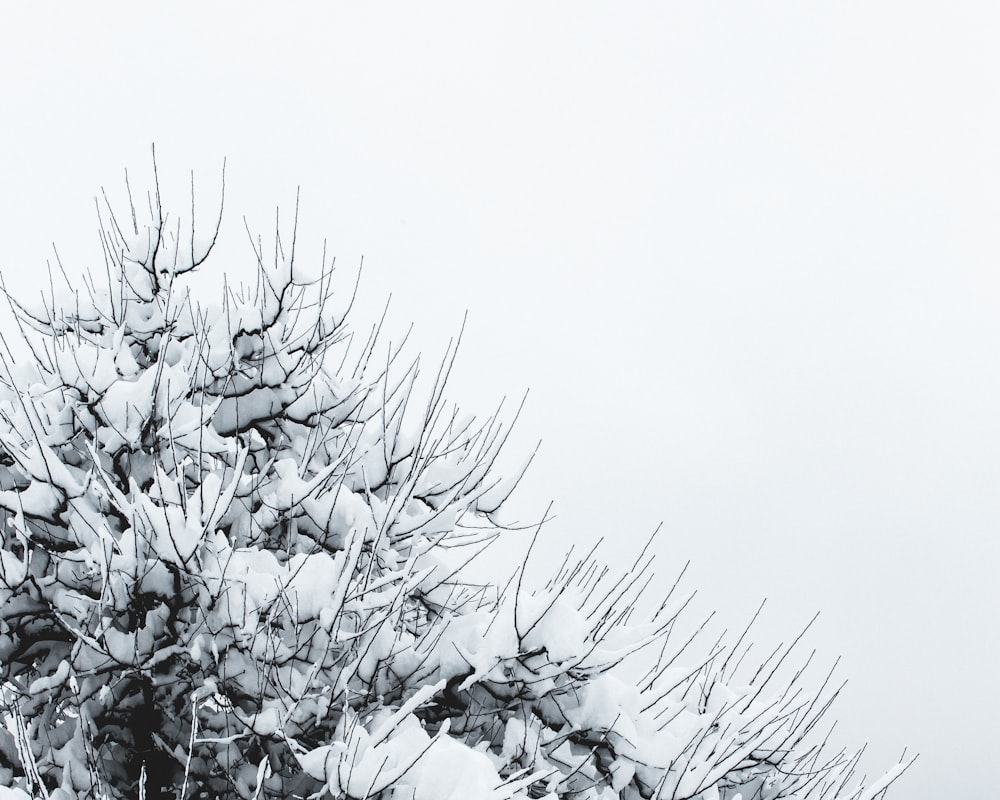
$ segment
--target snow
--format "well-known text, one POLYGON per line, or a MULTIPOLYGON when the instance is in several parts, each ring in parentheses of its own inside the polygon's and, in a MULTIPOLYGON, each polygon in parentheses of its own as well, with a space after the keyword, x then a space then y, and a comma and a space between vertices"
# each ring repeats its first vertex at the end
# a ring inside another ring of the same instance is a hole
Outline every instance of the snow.
POLYGON ((20 558, 16 556, 11 552, 5 549, 0 549, 0 579, 6 589, 15 589, 24 581, 27 574, 27 550, 24 557, 20 558))
POLYGON ((632 750, 636 749, 642 739, 647 738, 651 731, 645 729, 640 732, 639 726, 646 727, 644 720, 640 722, 642 703, 638 689, 634 685, 626 684, 613 674, 606 674, 597 677, 589 683, 584 691, 582 703, 568 715, 573 723, 580 729, 605 731, 613 734, 632 750))
POLYGON ((254 731, 258 735, 268 737, 280 730, 282 720, 278 708, 271 707, 262 710, 249 717, 238 715, 247 727, 254 731))
POLYGON ((0 491, 0 506, 9 510, 35 517, 51 518, 62 504, 64 499, 60 492, 50 484, 39 481, 33 481, 26 489, 19 491, 0 491))
POLYGON ((99 434, 98 439, 107 451, 115 451, 124 446, 135 448, 140 442, 144 428, 152 412, 157 375, 155 370, 147 370, 138 378, 134 380, 119 379, 114 381, 102 395, 97 407, 106 425, 99 434))
POLYGON ((436 740, 405 780, 414 788, 413 800, 497 800, 509 796, 498 790, 502 780, 488 757, 449 737, 441 737, 436 740))
POLYGON ((524 633, 522 645, 528 651, 543 646, 552 662, 567 661, 587 651, 586 640, 590 632, 590 624, 569 597, 562 596, 552 599, 546 592, 530 597, 522 597, 518 603, 519 625, 524 633))
POLYGON ((335 590, 350 576, 344 575, 346 555, 342 550, 334 558, 324 552, 308 554, 297 554, 288 561, 287 571, 289 575, 286 586, 296 610, 296 621, 301 622, 318 617, 323 610, 334 607, 333 598, 335 590))
POLYGON ((32 682, 28 689, 28 695, 37 695, 51 691, 52 687, 57 687, 66 682, 70 674, 70 666, 69 662, 64 660, 60 663, 55 672, 48 676, 41 677, 32 682))

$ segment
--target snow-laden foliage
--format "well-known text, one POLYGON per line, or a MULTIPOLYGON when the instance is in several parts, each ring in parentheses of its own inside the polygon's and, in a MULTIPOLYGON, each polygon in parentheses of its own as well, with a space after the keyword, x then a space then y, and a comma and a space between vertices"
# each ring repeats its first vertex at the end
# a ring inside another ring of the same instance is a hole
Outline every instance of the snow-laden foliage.
POLYGON ((168 224, 155 193, 147 224, 107 216, 102 228, 107 270, 39 306, 10 302, 32 358, 4 357, 0 398, 0 499, 4 523, 0 565, 0 655, 4 725, 0 734, 0 798, 375 798, 417 800, 532 798, 866 799, 879 796, 903 766, 865 788, 853 776, 857 757, 824 753, 809 737, 831 699, 769 680, 788 652, 775 653, 750 680, 736 680, 741 648, 716 648, 684 667, 670 629, 684 604, 651 577, 648 558, 617 579, 589 558, 567 561, 547 585, 531 588, 522 579, 481 586, 464 578, 463 561, 504 532, 495 515, 515 482, 496 479, 492 468, 507 431, 494 416, 481 423, 448 412, 442 393, 451 359, 447 357, 424 400, 415 396, 419 362, 400 367, 397 348, 379 357, 373 336, 359 349, 332 308, 331 269, 303 282, 279 238, 272 261, 256 246, 256 285, 226 291, 218 306, 196 303, 183 276, 207 258, 213 245, 168 224), (625 682, 614 667, 639 648, 650 649, 652 669, 642 682, 625 682), (644 591, 656 601, 648 618, 639 619, 636 600, 644 591))

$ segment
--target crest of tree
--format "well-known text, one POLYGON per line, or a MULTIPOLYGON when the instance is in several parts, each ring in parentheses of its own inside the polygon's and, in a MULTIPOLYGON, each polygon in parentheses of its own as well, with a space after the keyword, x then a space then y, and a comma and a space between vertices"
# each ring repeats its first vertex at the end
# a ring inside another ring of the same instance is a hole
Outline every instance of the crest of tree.
POLYGON ((192 219, 180 224, 163 211, 157 184, 141 212, 101 213, 105 266, 34 304, 11 298, 0 376, 0 680, 0 798, 346 798, 502 800, 517 798, 644 798, 872 800, 906 768, 903 762, 867 787, 855 774, 860 754, 828 753, 818 725, 837 691, 801 689, 800 674, 776 682, 791 648, 776 651, 754 671, 743 668, 746 639, 693 656, 670 632, 686 601, 654 578, 646 555, 627 574, 613 576, 592 557, 567 558, 545 585, 529 587, 522 576, 483 585, 466 578, 467 558, 508 532, 497 515, 520 474, 501 480, 493 467, 509 429, 496 417, 459 417, 443 399, 453 349, 417 396, 419 360, 404 362, 397 347, 382 348, 377 335, 353 338, 335 305, 331 266, 306 281, 295 263, 295 235, 247 248, 256 275, 249 286, 227 287, 217 305, 197 301, 186 274, 209 261, 222 213, 201 239, 192 219), (615 667, 638 649, 651 653, 643 681, 625 680, 615 667), (24 337, 31 357, 14 357, 9 337, 24 337))

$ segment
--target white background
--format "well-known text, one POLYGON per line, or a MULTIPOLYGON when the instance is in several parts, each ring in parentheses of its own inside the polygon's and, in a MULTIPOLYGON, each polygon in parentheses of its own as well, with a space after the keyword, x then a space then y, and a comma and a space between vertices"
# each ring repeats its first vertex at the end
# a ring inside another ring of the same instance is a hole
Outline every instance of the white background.
MULTIPOLYGON (((149 146, 154 141, 168 199, 184 214, 191 168, 207 216, 215 199, 221 160, 228 156, 226 215, 214 275, 247 276, 253 264, 242 221, 268 235, 278 204, 289 219, 301 185, 300 247, 315 266, 325 237, 348 289, 363 253, 365 265, 354 324, 366 328, 392 291, 391 336, 415 321, 413 343, 433 362, 470 312, 450 395, 468 409, 487 413, 503 395, 531 394, 511 446, 511 465, 544 439, 514 508, 524 520, 539 516, 551 499, 558 518, 543 529, 539 558, 606 536, 605 559, 622 564, 662 520, 655 546, 665 583, 691 558, 686 587, 699 589, 698 614, 717 607, 720 625, 739 630, 764 596, 770 599, 757 635, 762 654, 822 611, 799 656, 818 649, 815 682, 839 654, 848 686, 835 708, 838 745, 871 742, 865 764, 872 773, 888 766, 905 745, 923 754, 894 797, 990 797, 998 744, 998 523, 1000 519, 1000 47, 1000 13, 994 3, 541 3, 300 4, 297 12, 236 4, 36 4, 7 5, 0 29, 0 270, 15 294, 34 294, 46 285, 54 240, 71 275, 100 264, 92 200, 102 185, 118 196, 126 167, 137 194, 151 184, 149 146)), ((523 539, 495 558, 514 560, 523 539)))

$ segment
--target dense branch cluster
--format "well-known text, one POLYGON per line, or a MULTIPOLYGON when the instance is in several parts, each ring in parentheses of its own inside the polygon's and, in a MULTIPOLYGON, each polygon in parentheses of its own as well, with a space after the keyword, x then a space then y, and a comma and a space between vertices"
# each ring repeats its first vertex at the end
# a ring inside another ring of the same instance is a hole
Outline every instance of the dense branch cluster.
POLYGON ((878 796, 903 767, 864 789, 853 776, 858 756, 829 755, 809 738, 832 698, 798 689, 799 673, 776 689, 770 683, 787 651, 775 652, 749 681, 736 678, 746 648, 715 648, 686 668, 670 631, 685 603, 654 580, 646 556, 617 580, 589 557, 566 560, 546 586, 475 584, 464 577, 464 561, 505 532, 495 516, 517 480, 497 480, 493 467, 508 430, 496 417, 463 419, 446 407, 443 391, 453 351, 444 360, 424 401, 417 400, 418 361, 400 366, 398 346, 378 357, 375 334, 359 347, 332 306, 331 268, 307 282, 294 269, 294 250, 276 237, 273 260, 256 244, 256 285, 227 290, 216 307, 196 303, 183 276, 208 258, 219 228, 204 242, 163 214, 157 189, 147 223, 103 215, 106 273, 37 307, 10 300, 32 358, 4 357, 0 388, 0 677, 3 681, 0 778, 0 797, 92 798, 406 798, 410 800, 537 798, 867 799, 878 796), (653 653, 650 672, 640 684, 626 683, 612 668, 641 647, 653 653), (652 613, 640 618, 636 600, 647 590, 658 597, 652 613))

